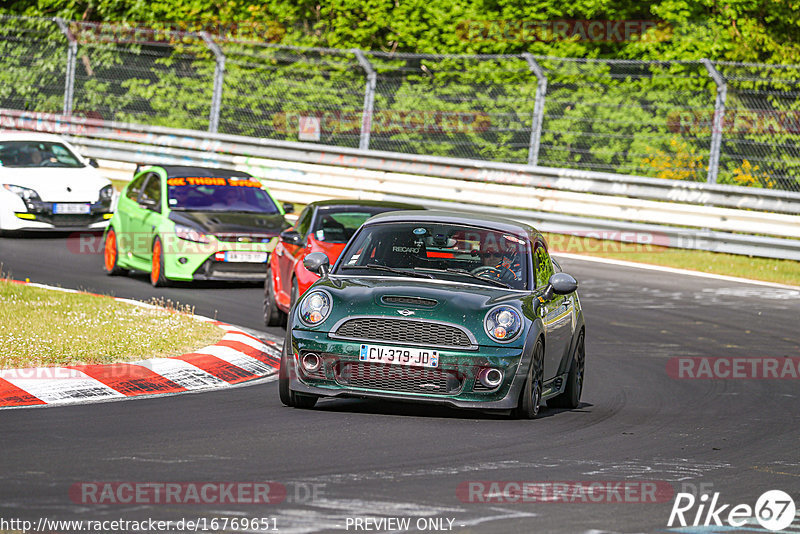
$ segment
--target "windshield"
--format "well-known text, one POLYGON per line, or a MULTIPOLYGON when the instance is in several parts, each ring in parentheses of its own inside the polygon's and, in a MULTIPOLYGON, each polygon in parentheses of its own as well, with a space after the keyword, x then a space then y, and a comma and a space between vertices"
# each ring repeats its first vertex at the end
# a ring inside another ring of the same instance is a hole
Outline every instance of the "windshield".
POLYGON ((319 209, 312 231, 316 240, 329 243, 346 243, 355 233, 358 228, 369 218, 377 214, 400 208, 356 206, 337 206, 335 207, 324 207, 319 209))
POLYGON ((74 153, 69 150, 65 145, 55 142, 31 141, 6 141, 0 143, 0 166, 8 167, 27 168, 49 167, 70 168, 80 168, 85 167, 74 153))
POLYGON ((258 181, 240 178, 185 177, 167 179, 168 191, 168 206, 174 210, 244 212, 266 214, 278 214, 279 210, 268 193, 258 181))
POLYGON ((528 237, 475 227, 469 227, 440 223, 401 222, 368 225, 349 243, 342 255, 335 273, 347 275, 416 276, 423 274, 439 279, 506 287, 517 289, 528 289, 528 258, 529 244, 528 237))

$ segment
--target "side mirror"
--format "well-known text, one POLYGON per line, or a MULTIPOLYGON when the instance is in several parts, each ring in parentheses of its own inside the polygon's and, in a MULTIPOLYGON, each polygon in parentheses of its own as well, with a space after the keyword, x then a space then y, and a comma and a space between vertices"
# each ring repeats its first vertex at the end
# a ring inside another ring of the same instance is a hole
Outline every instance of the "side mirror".
POLYGON ((551 289, 553 294, 562 295, 568 294, 576 291, 578 287, 578 283, 575 278, 568 274, 564 273, 554 273, 549 279, 548 284, 548 290, 551 289))
POLYGON ((294 230, 286 230, 280 233, 280 238, 282 242, 292 245, 297 246, 303 246, 303 241, 302 237, 300 233, 294 230))
POLYGON ((91 157, 88 161, 88 164, 93 167, 95 168, 99 168, 99 164, 96 159, 92 158, 91 157))
POLYGON ((315 252, 307 255, 304 259, 303 264, 306 269, 322 277, 324 277, 328 275, 330 268, 330 260, 323 252, 315 252))
POLYGON ((286 214, 290 214, 295 212, 293 203, 290 203, 286 202, 288 203, 283 203, 283 209, 286 214))

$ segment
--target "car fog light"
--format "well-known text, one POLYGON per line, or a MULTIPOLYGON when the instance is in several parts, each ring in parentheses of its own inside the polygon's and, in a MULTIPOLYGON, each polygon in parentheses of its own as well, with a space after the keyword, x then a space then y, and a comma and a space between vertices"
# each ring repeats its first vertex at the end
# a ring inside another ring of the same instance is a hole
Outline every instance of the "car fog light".
POLYGON ((308 372, 315 372, 320 368, 321 364, 321 359, 317 354, 313 353, 307 353, 302 358, 302 364, 304 369, 308 372))
POLYGON ((478 375, 478 379, 485 387, 490 388, 495 388, 502 382, 503 378, 503 374, 501 370, 490 368, 485 368, 480 371, 478 375))

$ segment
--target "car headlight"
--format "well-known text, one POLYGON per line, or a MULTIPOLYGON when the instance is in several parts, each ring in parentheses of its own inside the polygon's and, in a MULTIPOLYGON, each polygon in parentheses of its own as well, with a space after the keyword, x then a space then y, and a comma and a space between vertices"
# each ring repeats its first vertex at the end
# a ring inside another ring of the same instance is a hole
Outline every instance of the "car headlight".
POLYGON ((108 203, 112 200, 114 192, 113 186, 109 184, 101 189, 99 195, 99 201, 103 203, 108 203))
POLYGON ((34 201, 40 202, 41 200, 38 194, 35 190, 15 185, 9 184, 3 184, 3 187, 7 190, 17 195, 27 203, 34 201))
POLYGON ((187 226, 175 224, 175 233, 179 238, 184 240, 202 243, 210 243, 209 237, 205 234, 197 230, 187 226))
POLYGON ((484 327, 487 334, 491 339, 500 343, 507 343, 517 338, 522 330, 522 320, 520 314, 515 308, 505 305, 501 305, 490 310, 486 315, 484 321, 484 327))
POLYGON ((331 299, 329 295, 322 291, 314 291, 303 298, 300 304, 299 311, 299 316, 302 322, 309 326, 314 326, 323 322, 329 315, 331 311, 331 299))

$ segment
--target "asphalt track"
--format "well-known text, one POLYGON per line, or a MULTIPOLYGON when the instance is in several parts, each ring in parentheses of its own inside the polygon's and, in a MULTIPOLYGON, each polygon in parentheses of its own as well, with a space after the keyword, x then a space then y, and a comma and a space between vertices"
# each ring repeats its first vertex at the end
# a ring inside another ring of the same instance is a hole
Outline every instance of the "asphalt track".
MULTIPOLYGON (((587 327, 587 381, 581 408, 571 411, 544 409, 539 420, 520 421, 442 408, 351 400, 324 401, 312 412, 282 407, 274 382, 215 392, 81 406, 0 411, 0 518, 131 520, 230 517, 275 518, 279 532, 355 531, 354 518, 410 517, 413 532, 418 518, 453 519, 452 532, 724 532, 707 528, 667 529, 673 498, 657 503, 497 503, 464 502, 457 494, 458 485, 473 481, 664 481, 674 490, 720 492, 720 502, 752 505, 764 490, 783 489, 800 505, 800 380, 677 380, 667 375, 666 361, 677 356, 797 357, 800 353, 800 292, 566 259, 561 266, 579 280, 587 327), (75 504, 68 495, 71 485, 82 482, 275 481, 287 487, 288 497, 282 503, 266 505, 118 505, 75 504)), ((212 284, 155 290, 144 277, 107 277, 102 272, 100 254, 79 254, 62 236, 28 239, 0 239, 1 268, 15 278, 141 299, 159 296, 195 306, 196 312, 238 325, 261 329, 261 288, 253 286, 212 284)), ((800 532, 800 514, 787 532, 800 532)))

